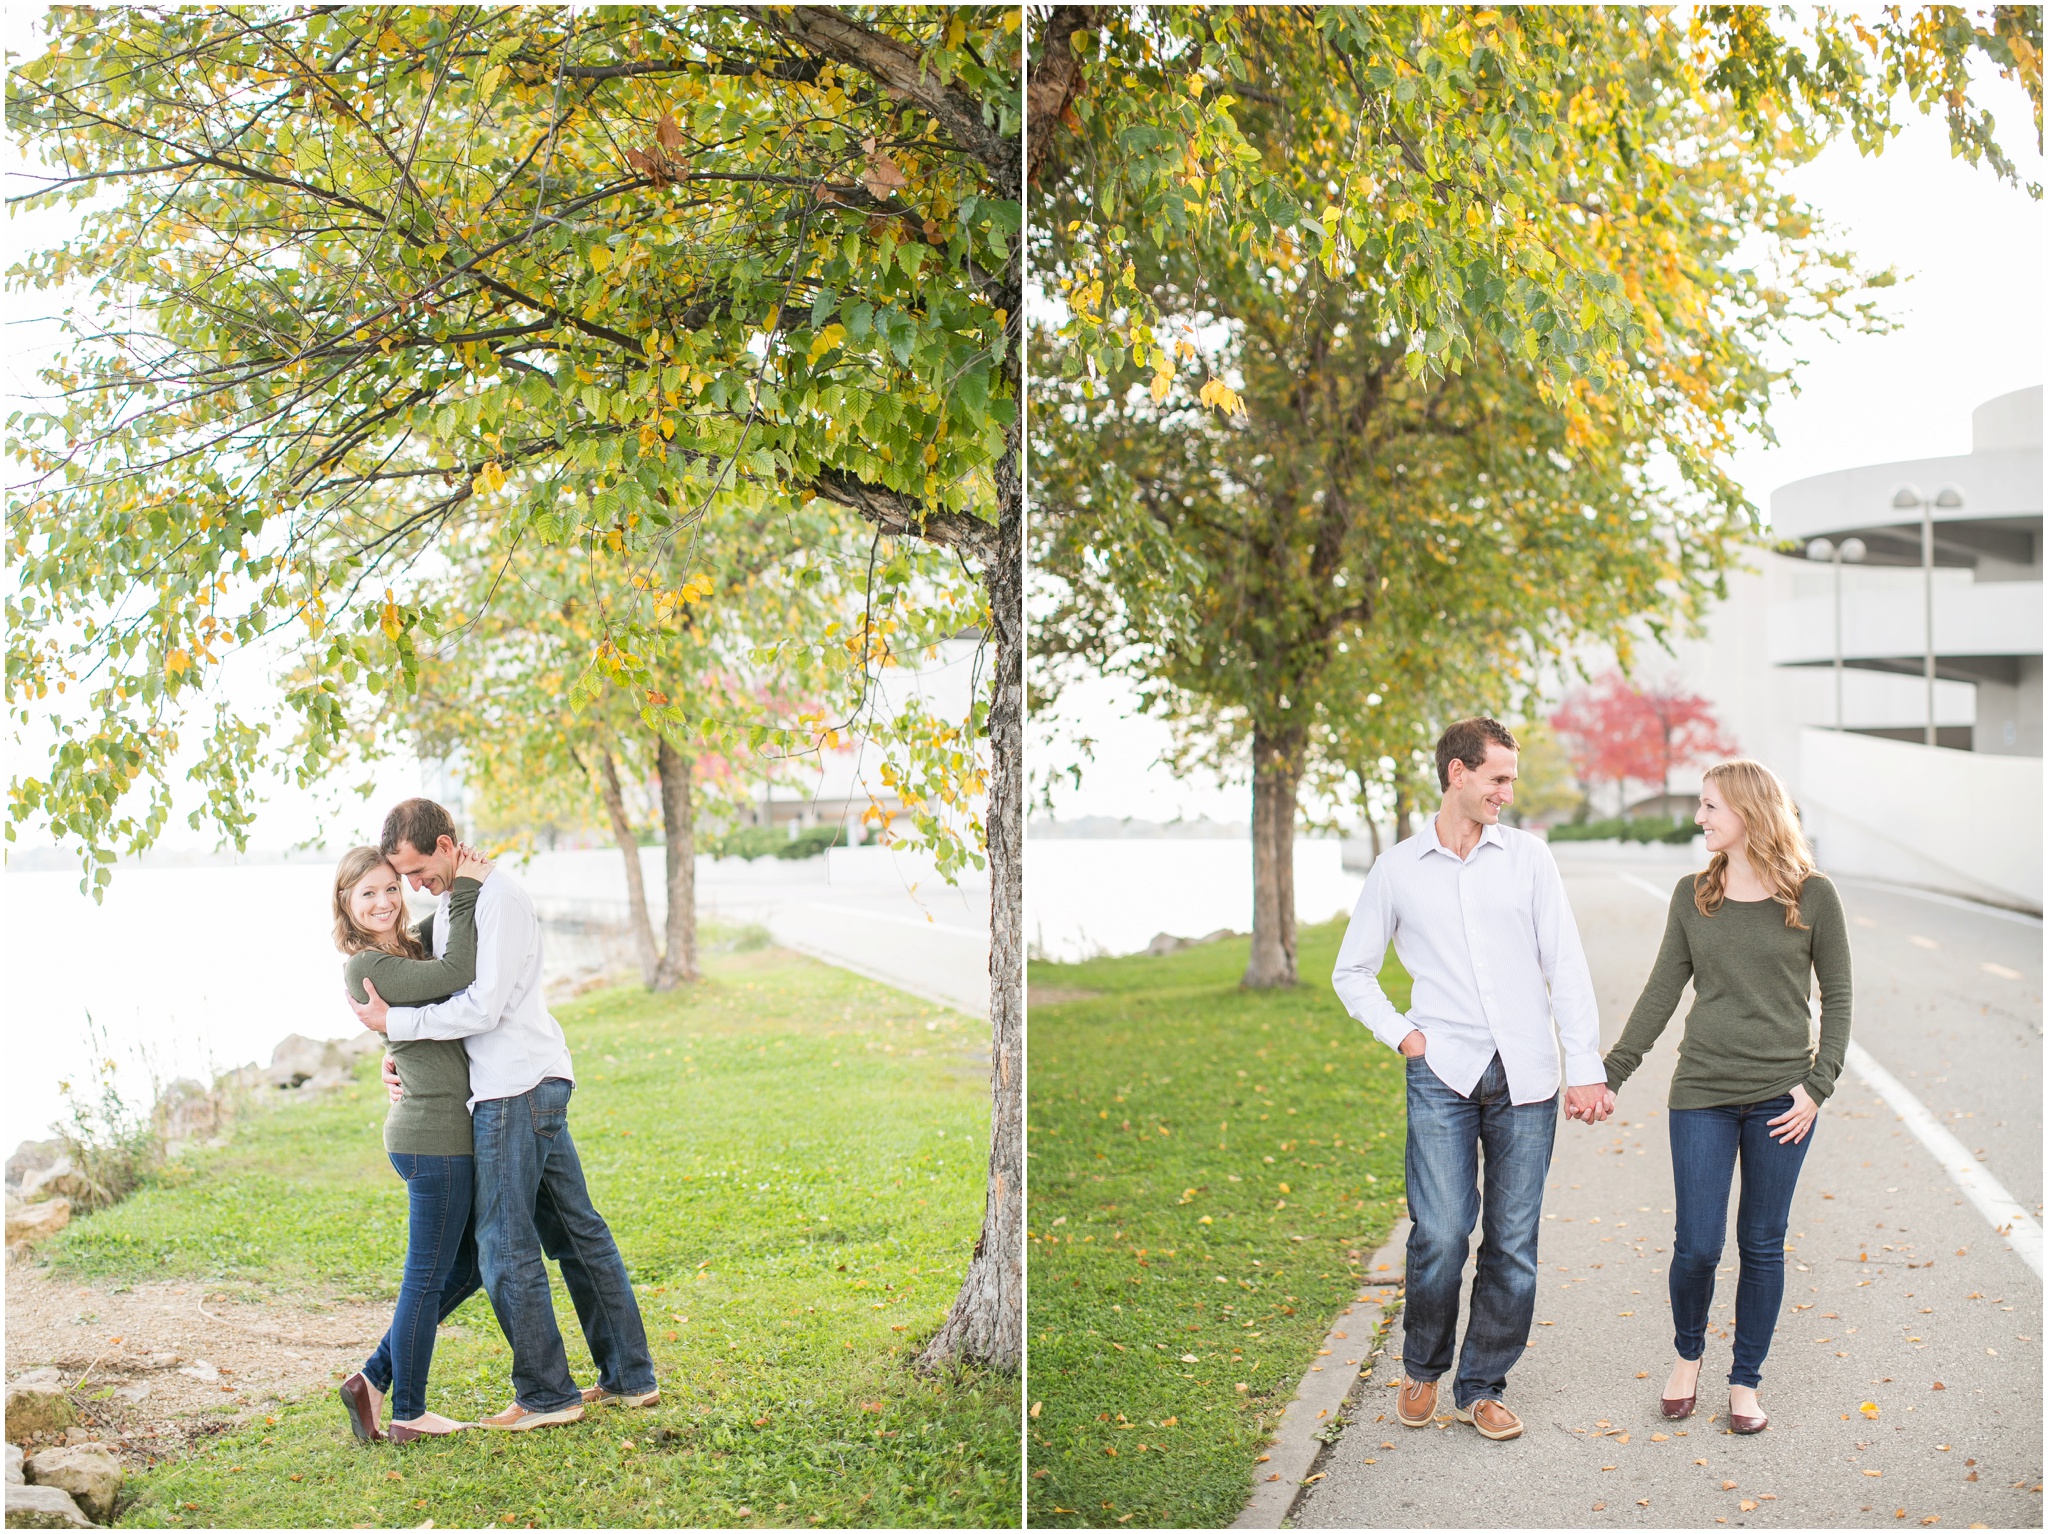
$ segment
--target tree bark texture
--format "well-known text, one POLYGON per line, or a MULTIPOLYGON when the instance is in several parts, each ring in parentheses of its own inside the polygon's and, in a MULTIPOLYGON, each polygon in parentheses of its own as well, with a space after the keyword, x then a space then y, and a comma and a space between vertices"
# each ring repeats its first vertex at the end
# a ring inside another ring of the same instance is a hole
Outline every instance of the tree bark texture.
POLYGON ((616 842, 625 860, 631 926, 643 985, 653 989, 659 962, 647 902, 637 839, 627 817, 615 758, 608 747, 599 747, 600 785, 603 800, 616 842))
POLYGON ((657 763, 665 838, 667 909, 664 951, 650 988, 658 992, 670 990, 678 983, 698 979, 694 889, 694 834, 691 759, 676 749, 664 735, 658 738, 657 763))
POLYGON ((1023 1015, 1022 868, 1025 783, 1023 753, 1023 511, 1018 456, 1014 449, 998 463, 997 482, 1000 515, 996 556, 980 572, 990 601, 995 647, 989 720, 991 763, 986 819, 991 892, 990 939, 991 1111, 988 1173, 983 1226, 950 1314, 918 1360, 924 1370, 964 1361, 1012 1373, 1021 1368, 1023 1325, 1023 1015))
POLYGON ((1289 987, 1298 984, 1295 898, 1292 857, 1298 783, 1302 765, 1301 738, 1298 729, 1279 735, 1255 728, 1253 795, 1254 916, 1250 961, 1240 985, 1247 990, 1289 987))

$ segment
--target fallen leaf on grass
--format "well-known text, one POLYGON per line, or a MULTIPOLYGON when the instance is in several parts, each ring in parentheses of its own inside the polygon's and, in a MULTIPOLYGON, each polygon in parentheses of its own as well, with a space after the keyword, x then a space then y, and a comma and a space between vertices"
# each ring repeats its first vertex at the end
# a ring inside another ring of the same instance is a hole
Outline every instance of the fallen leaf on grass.
POLYGON ((1029 1417, 1035 1420, 1039 1418, 1042 1410, 1043 1402, 1040 1401, 1033 1404, 1029 1412, 1029 1417))

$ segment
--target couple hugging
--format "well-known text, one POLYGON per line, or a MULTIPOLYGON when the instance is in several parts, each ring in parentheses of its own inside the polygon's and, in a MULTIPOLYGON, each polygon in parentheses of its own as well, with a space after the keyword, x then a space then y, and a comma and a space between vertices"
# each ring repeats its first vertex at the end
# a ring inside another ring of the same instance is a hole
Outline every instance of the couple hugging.
POLYGON ((364 1442, 379 1441, 383 1397, 391 1395, 390 1442, 401 1443, 472 1427, 426 1410, 425 1393, 437 1326, 481 1286, 513 1351, 514 1403, 479 1425, 515 1432, 579 1420, 587 1402, 654 1406, 659 1400, 642 1318, 617 1245, 590 1199, 566 1120, 574 1079, 563 1031, 541 1001, 541 932, 529 896, 505 874, 458 842, 449 813, 428 799, 400 803, 384 823, 379 846, 352 849, 337 867, 334 896, 335 940, 344 955, 348 1000, 361 1022, 390 1041, 383 1076, 392 1100, 384 1131, 385 1148, 409 1195, 408 1245, 394 1320, 377 1350, 339 1391, 352 1431, 364 1442), (598 1385, 576 1389, 555 1317, 544 1256, 558 1261, 598 1373, 598 1385), (408 923, 401 880, 438 897, 437 910, 414 930, 408 923))
POLYGON ((1557 1036, 1564 1042, 1564 1116, 1595 1125, 1613 1113, 1616 1094, 1668 1023, 1689 980, 1695 989, 1668 1101, 1676 1222, 1668 1278, 1676 1357, 1662 1391, 1663 1415, 1682 1419, 1693 1411, 1734 1171, 1741 1171, 1736 1237, 1740 1261, 1728 1411, 1733 1432, 1758 1433, 1768 1424, 1756 1393, 1783 1294, 1783 1244, 1795 1187, 1819 1105, 1833 1091, 1848 1046, 1851 1006, 1850 946, 1838 892, 1815 868, 1787 790, 1765 766, 1739 759, 1705 773, 1697 816, 1711 860, 1675 886, 1657 962, 1616 1045, 1602 1057, 1592 981, 1555 861, 1540 838, 1498 824, 1517 775, 1518 743, 1499 722, 1475 718, 1451 725, 1435 747, 1443 809, 1418 832, 1375 859, 1339 954, 1333 984, 1348 1011, 1406 1058, 1408 1236, 1403 1380, 1395 1414, 1409 1428, 1432 1422, 1440 1379, 1451 1367, 1468 1237, 1483 1214, 1483 1236, 1453 1392, 1455 1415, 1490 1440, 1518 1437, 1523 1424, 1502 1399, 1507 1375, 1528 1344, 1536 1294, 1538 1228, 1558 1109, 1557 1036), (1376 978, 1390 941, 1413 982, 1411 1012, 1397 1013, 1376 978), (1812 1041, 1808 995, 1817 977, 1822 1001, 1818 1049, 1812 1041))

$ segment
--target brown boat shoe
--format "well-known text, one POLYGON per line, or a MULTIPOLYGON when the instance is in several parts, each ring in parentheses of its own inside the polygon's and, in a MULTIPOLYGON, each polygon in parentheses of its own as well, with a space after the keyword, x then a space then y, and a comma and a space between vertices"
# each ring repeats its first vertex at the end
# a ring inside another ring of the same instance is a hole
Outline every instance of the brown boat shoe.
POLYGON ((1521 1420, 1499 1400, 1488 1398, 1475 1401, 1470 1407, 1456 1408, 1457 1421, 1472 1424, 1482 1436, 1494 1440, 1505 1440, 1519 1437, 1524 1429, 1521 1420))
POLYGON ((486 1429, 501 1431, 524 1431, 576 1422, 584 1416, 585 1408, 580 1401, 568 1407, 549 1412, 530 1411, 516 1402, 500 1413, 481 1419, 478 1425, 486 1429))
POLYGON ((581 1398, 586 1405, 614 1404, 640 1408, 649 1408, 660 1405, 660 1393, 658 1388, 636 1393, 632 1392, 616 1393, 608 1391, 599 1384, 582 1389, 581 1398))
POLYGON ((1437 1381, 1418 1381, 1404 1377, 1397 1396, 1396 1409, 1397 1420, 1407 1427, 1420 1428, 1429 1426, 1435 1416, 1438 1386, 1437 1381))

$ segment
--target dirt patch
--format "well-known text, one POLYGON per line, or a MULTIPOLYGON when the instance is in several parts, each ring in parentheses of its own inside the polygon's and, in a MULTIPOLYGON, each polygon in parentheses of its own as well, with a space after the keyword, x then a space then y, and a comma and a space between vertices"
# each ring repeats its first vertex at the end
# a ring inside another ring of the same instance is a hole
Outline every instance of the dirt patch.
POLYGON ((366 1358, 390 1321, 391 1306, 344 1296, 277 1295, 245 1285, 174 1281, 102 1286, 69 1281, 33 1264, 13 1263, 5 1273, 5 1335, 8 1378, 45 1366, 61 1370, 89 1440, 105 1443, 133 1466, 179 1456, 196 1443, 312 1391, 327 1389, 366 1358))
POLYGON ((1043 986, 1027 986, 1027 1006, 1052 1006, 1097 998, 1105 993, 1096 990, 1043 986))

